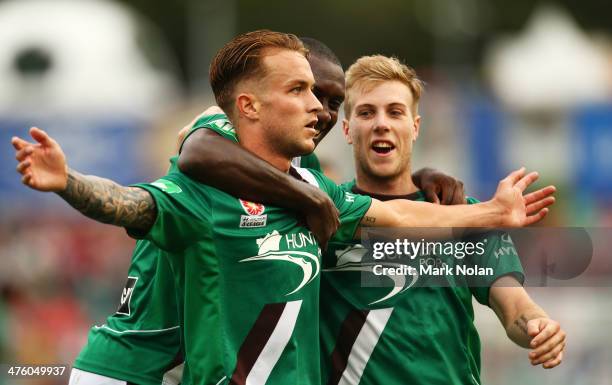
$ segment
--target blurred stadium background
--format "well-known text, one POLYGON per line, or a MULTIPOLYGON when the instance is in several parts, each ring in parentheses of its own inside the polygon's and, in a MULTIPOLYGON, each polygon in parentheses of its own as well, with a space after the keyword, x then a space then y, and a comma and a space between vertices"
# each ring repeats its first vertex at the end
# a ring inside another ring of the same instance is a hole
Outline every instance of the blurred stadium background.
MULTIPOLYGON (((63 145, 72 168, 127 183, 153 179, 165 173, 167 157, 174 151, 176 132, 213 101, 207 82, 208 63, 215 51, 237 33, 264 27, 316 38, 331 46, 346 67, 361 55, 377 53, 395 55, 415 67, 428 86, 421 107, 423 124, 415 155, 414 167, 432 166, 463 179, 469 194, 483 199, 493 193, 498 179, 520 164, 541 171, 542 183, 558 185, 558 202, 545 225, 607 227, 612 226, 612 25, 609 20, 610 4, 602 1, 450 0, 309 1, 305 2, 229 0, 196 1, 94 0, 0 0, 0 363, 71 363, 85 341, 88 328, 116 309, 134 242, 121 230, 81 218, 57 196, 31 192, 19 183, 9 137, 26 134, 32 124, 47 129, 63 145)), ((612 384, 612 287, 601 287, 529 288, 529 292, 568 332, 568 348, 563 365, 551 371, 530 367, 526 351, 512 345, 492 312, 476 303, 478 324, 483 344, 483 384, 612 384)), ((340 182, 352 177, 352 154, 337 128, 317 151, 329 174, 340 182)), ((27 384, 49 384, 51 380, 27 380, 27 384)))

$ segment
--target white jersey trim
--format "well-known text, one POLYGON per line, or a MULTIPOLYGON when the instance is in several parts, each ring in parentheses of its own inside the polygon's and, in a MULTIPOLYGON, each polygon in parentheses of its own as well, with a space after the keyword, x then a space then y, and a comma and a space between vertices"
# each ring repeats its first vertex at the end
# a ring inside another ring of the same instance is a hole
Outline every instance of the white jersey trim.
POLYGON ((294 168, 306 182, 317 187, 319 187, 319 183, 315 177, 308 169, 299 167, 294 167, 294 168))
POLYGON ((302 300, 292 301, 287 303, 274 330, 252 368, 246 379, 246 385, 258 385, 266 383, 274 367, 278 361, 291 337, 294 330, 298 315, 302 304, 302 300))
POLYGON ((366 366, 393 311, 393 308, 380 309, 370 310, 367 316, 364 324, 357 337, 349 355, 346 368, 343 373, 338 385, 354 385, 359 384, 366 366))
POLYGON ((121 331, 110 328, 108 325, 105 324, 101 326, 95 325, 93 328, 97 330, 100 329, 104 329, 118 334, 135 333, 153 333, 164 332, 179 329, 180 327, 179 325, 163 329, 147 330, 127 330, 121 331))

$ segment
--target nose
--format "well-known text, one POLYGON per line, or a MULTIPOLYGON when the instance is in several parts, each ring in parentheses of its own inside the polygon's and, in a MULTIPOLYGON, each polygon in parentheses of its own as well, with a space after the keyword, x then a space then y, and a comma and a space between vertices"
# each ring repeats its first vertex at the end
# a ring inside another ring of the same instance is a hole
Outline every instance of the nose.
POLYGON ((323 107, 321 103, 316 97, 312 91, 309 92, 309 97, 308 112, 315 112, 318 116, 323 109, 323 107))
POLYGON ((374 125, 373 130, 376 132, 381 133, 390 131, 390 128, 388 120, 385 115, 386 114, 377 114, 377 115, 373 123, 374 125))

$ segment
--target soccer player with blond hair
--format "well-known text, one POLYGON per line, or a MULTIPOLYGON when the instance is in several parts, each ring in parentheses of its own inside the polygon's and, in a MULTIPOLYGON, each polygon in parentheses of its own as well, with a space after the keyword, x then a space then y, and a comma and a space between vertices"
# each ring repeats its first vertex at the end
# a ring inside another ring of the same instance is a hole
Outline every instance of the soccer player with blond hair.
MULTIPOLYGON (((68 169, 60 146, 43 131, 34 129, 32 133, 37 143, 30 143, 18 138, 13 139, 24 184, 36 189, 55 192, 85 215, 97 220, 127 228, 131 235, 148 239, 167 252, 177 286, 182 332, 184 338, 187 382, 193 383, 320 384, 320 359, 318 337, 320 250, 317 241, 292 211, 248 202, 192 180, 179 172, 172 172, 155 182, 129 187, 120 186, 110 181, 82 175, 68 169)), ((296 36, 263 30, 239 35, 223 47, 214 58, 211 70, 211 83, 217 102, 231 119, 242 146, 281 171, 320 188, 327 193, 339 212, 340 226, 334 237, 341 239, 359 238, 361 226, 523 226, 539 221, 546 213, 544 206, 532 206, 522 192, 538 177, 535 173, 526 174, 523 169, 514 172, 501 182, 493 199, 487 202, 465 206, 442 206, 404 200, 383 202, 344 191, 318 172, 291 167, 291 159, 314 151, 317 116, 322 107, 312 92, 314 80, 303 45, 296 36)), ((217 129, 231 131, 229 120, 218 119, 210 123, 217 129)), ((539 201, 549 195, 544 192, 539 201)))
MULTIPOLYGON (((363 281, 376 275, 375 266, 385 266, 385 260, 376 261, 365 256, 364 247, 359 244, 333 241, 324 255, 322 279, 321 315, 321 336, 324 384, 387 384, 480 384, 480 342, 474 323, 473 298, 494 310, 511 340, 520 346, 531 349, 529 357, 532 364, 552 369, 562 361, 566 333, 529 296, 522 286, 524 276, 516 250, 507 234, 495 232, 475 239, 484 242, 484 253, 467 257, 448 255, 418 255, 412 267, 435 260, 435 266, 456 266, 460 264, 490 268, 493 274, 482 276, 446 276, 446 287, 440 283, 439 278, 416 272, 399 280, 393 276, 386 276, 387 285, 376 287, 363 287, 363 281)), ((400 199, 423 201, 425 196, 414 184, 410 176, 413 147, 419 135, 421 123, 418 106, 424 88, 415 71, 395 58, 376 55, 359 58, 346 72, 346 97, 343 130, 348 143, 352 145, 357 179, 342 186, 349 192, 371 196, 382 201, 400 199)), ((477 200, 468 197, 468 203, 475 204, 477 200)))

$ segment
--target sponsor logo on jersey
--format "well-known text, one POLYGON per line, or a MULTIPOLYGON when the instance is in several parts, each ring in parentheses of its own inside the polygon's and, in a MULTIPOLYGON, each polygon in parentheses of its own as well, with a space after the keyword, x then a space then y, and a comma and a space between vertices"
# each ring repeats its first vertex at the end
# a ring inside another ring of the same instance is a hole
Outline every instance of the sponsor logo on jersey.
POLYGON ((117 314, 130 315, 131 313, 130 304, 131 300, 138 277, 128 276, 128 279, 122 291, 121 295, 119 308, 116 312, 117 314))
POLYGON ((168 180, 162 179, 160 179, 150 184, 169 194, 177 193, 181 193, 182 189, 176 184, 175 183, 168 180))
POLYGON ((345 192, 345 201, 349 203, 351 203, 355 202, 355 200, 356 196, 354 194, 347 192, 345 192))
POLYGON ((258 216, 263 214, 265 210, 265 206, 263 204, 251 202, 245 200, 239 199, 240 203, 244 210, 248 215, 254 216, 258 216))
MULTIPOLYGON (((379 266, 395 268, 401 267, 406 265, 395 263, 378 261, 372 262, 366 262, 362 260, 367 253, 367 249, 360 244, 355 244, 335 252, 337 258, 337 262, 335 267, 323 270, 329 272, 359 271, 363 272, 372 273, 375 266, 379 266)), ((368 304, 371 305, 377 304, 390 299, 402 293, 414 285, 418 279, 418 274, 416 270, 410 275, 411 279, 407 279, 407 275, 382 275, 393 281, 393 289, 384 296, 368 304)))
POLYGON ((242 215, 241 214, 239 228, 252 228, 265 227, 267 223, 267 215, 242 215))
POLYGON ((299 248, 316 245, 316 241, 311 233, 306 234, 302 233, 297 233, 287 234, 283 237, 276 229, 262 238, 255 240, 259 249, 258 255, 240 260, 240 262, 265 261, 270 261, 274 260, 279 261, 289 262, 298 266, 302 269, 303 278, 297 287, 285 295, 291 295, 298 291, 317 277, 320 271, 320 250, 317 245, 317 255, 300 250, 280 250, 280 243, 284 237, 287 247, 295 247, 299 248))

